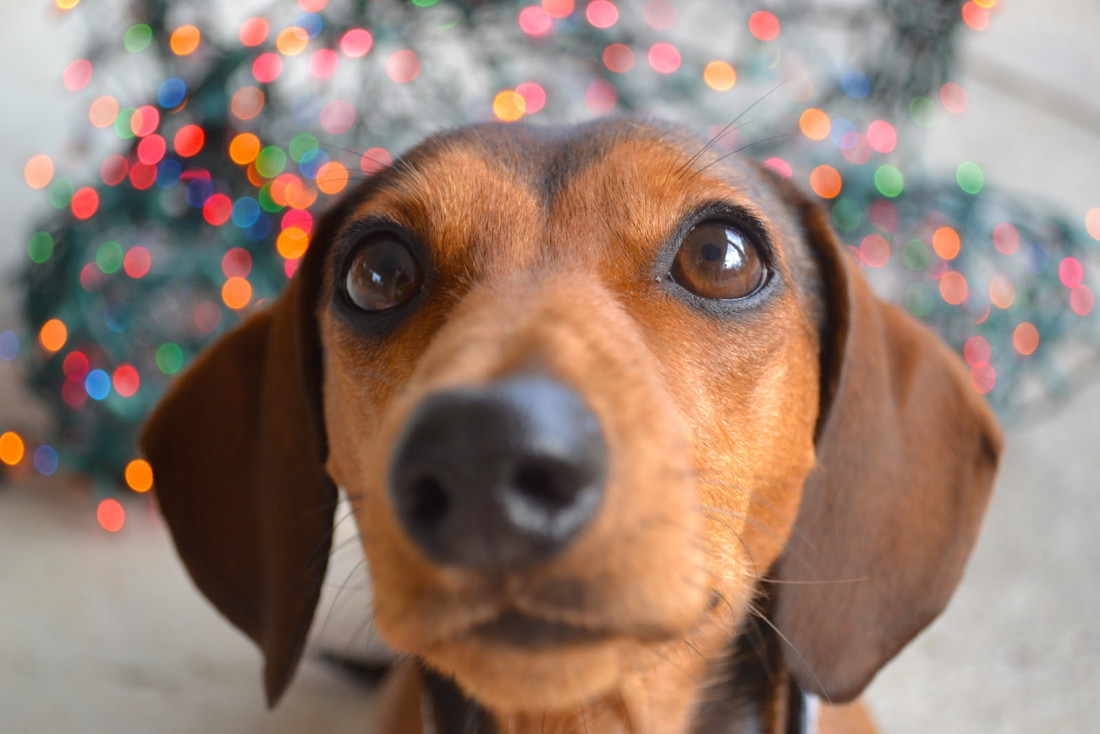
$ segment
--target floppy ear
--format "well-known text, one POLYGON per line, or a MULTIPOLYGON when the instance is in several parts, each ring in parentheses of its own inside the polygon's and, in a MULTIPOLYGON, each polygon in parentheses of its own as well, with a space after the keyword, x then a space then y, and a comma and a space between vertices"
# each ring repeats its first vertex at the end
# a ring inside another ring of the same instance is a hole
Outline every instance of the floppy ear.
POLYGON ((822 336, 822 404, 816 439, 818 464, 808 479, 792 539, 773 572, 777 580, 792 582, 776 586, 775 625, 787 637, 786 662, 801 686, 839 703, 856 698, 882 666, 943 610, 959 581, 987 506, 1003 441, 997 423, 984 401, 973 391, 961 361, 932 332, 900 310, 876 298, 831 229, 821 208, 800 198, 804 231, 820 263, 827 314, 822 336))
POLYGON ((153 468, 158 500, 178 550, 194 582, 232 623, 246 633, 262 650, 265 660, 265 688, 269 705, 275 704, 294 674, 314 612, 327 562, 336 492, 323 470, 325 446, 320 410, 320 349, 315 321, 316 290, 315 261, 321 259, 311 252, 284 294, 271 307, 255 315, 207 349, 171 387, 144 428, 140 442, 153 468))

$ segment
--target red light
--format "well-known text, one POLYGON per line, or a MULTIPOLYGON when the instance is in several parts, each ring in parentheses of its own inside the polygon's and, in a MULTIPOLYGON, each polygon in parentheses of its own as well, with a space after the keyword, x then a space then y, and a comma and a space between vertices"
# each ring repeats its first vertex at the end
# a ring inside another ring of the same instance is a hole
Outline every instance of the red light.
POLYGON ((112 380, 113 386, 116 392, 124 397, 131 397, 136 393, 140 386, 140 377, 136 369, 130 365, 122 365, 115 370, 112 380))
POLYGON ((136 246, 127 251, 124 257, 123 264, 123 269, 129 277, 137 279, 142 277, 147 274, 151 266, 151 255, 148 249, 140 246, 136 246))
POLYGON ((99 203, 99 197, 97 192, 92 187, 84 187, 75 192, 71 201, 71 207, 73 214, 76 218, 84 220, 91 217, 96 213, 99 203))
POLYGON ((777 17, 772 13, 765 11, 757 11, 750 16, 749 23, 749 31, 753 36, 762 41, 771 41, 775 39, 780 35, 781 29, 780 23, 777 17))
POLYGON ((177 153, 183 157, 190 157, 196 155, 203 148, 205 141, 205 131, 199 126, 192 123, 181 128, 176 134, 174 140, 174 146, 177 153))
POLYGON ((166 142, 162 136, 154 134, 142 139, 137 148, 137 157, 143 163, 149 165, 154 165, 160 162, 163 158, 166 151, 166 142))
POLYGON ((99 503, 96 513, 98 522, 103 529, 113 533, 121 530, 125 523, 125 512, 122 506, 117 500, 111 499, 105 499, 99 503))
POLYGON ((232 201, 224 194, 214 194, 207 200, 203 206, 203 215, 207 222, 215 226, 220 226, 230 219, 232 211, 232 201))
POLYGON ((100 170, 101 177, 105 184, 112 186, 117 185, 126 179, 129 167, 125 157, 115 154, 107 157, 101 165, 100 170))
POLYGON ((283 62, 280 56, 275 53, 269 52, 261 55, 254 61, 252 70, 255 79, 261 83, 269 83, 274 81, 281 73, 283 66, 283 62))

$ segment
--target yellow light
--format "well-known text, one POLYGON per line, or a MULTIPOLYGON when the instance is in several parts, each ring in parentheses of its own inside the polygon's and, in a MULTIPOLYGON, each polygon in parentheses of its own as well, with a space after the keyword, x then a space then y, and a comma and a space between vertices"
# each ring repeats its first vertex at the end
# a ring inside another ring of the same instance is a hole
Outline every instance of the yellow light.
POLYGON ((25 450, 23 439, 18 434, 9 431, 0 435, 0 461, 8 465, 13 466, 17 465, 23 458, 25 450))
POLYGON ((513 90, 505 90, 500 92, 494 97, 493 104, 493 111, 497 118, 505 122, 513 122, 522 118, 526 111, 526 102, 522 96, 513 90))
POLYGON ((735 69, 728 62, 716 60, 707 64, 703 74, 705 83, 712 89, 719 91, 726 91, 734 87, 736 83, 737 77, 735 69))
POLYGON ((296 26, 287 28, 279 33, 276 40, 276 48, 285 56, 294 56, 303 52, 307 47, 309 40, 308 33, 302 28, 296 26))
POLYGON ((142 459, 135 459, 128 463, 125 470, 125 480, 127 484, 133 491, 141 493, 146 492, 153 486, 153 474, 152 469, 149 463, 142 459))

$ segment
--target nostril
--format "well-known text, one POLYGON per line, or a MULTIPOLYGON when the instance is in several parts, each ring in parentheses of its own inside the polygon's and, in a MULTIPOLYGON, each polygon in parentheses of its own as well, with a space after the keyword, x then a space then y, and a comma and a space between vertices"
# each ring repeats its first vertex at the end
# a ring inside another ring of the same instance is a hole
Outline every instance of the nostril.
POLYGON ((511 490, 541 509, 552 512, 567 506, 575 499, 577 486, 565 467, 539 462, 530 462, 517 468, 513 476, 511 490))
POLYGON ((444 521, 451 509, 452 501, 440 482, 434 478, 429 476, 417 479, 408 486, 405 496, 406 502, 405 511, 407 519, 416 527, 422 530, 429 530, 438 526, 444 521))

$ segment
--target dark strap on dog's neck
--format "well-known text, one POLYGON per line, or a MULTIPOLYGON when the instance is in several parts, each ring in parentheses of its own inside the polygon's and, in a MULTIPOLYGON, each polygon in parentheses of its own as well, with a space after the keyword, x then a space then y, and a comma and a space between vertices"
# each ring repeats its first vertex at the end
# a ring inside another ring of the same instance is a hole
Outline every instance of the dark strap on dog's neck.
POLYGON ((484 709, 462 692, 451 678, 442 676, 426 668, 421 668, 421 684, 420 709, 423 734, 495 734, 495 727, 491 718, 484 709))
POLYGON ((792 681, 788 695, 787 734, 817 734, 820 708, 820 700, 817 696, 806 691, 792 681))

